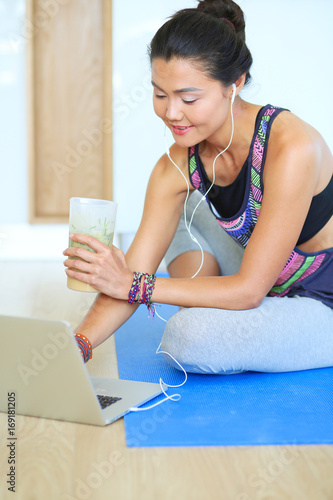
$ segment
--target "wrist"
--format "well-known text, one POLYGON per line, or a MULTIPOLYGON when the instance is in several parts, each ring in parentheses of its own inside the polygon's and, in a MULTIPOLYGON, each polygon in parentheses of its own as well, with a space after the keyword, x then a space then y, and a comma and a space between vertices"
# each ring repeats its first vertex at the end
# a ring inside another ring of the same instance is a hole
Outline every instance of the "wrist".
POLYGON ((131 289, 135 273, 131 272, 129 272, 125 278, 123 282, 122 297, 123 300, 128 301, 129 297, 129 290, 131 289))
POLYGON ((156 280, 156 276, 153 274, 133 272, 133 280, 130 288, 128 294, 128 302, 131 304, 144 304, 147 306, 149 313, 152 312, 154 316, 154 306, 152 302, 152 296, 154 289, 156 280))

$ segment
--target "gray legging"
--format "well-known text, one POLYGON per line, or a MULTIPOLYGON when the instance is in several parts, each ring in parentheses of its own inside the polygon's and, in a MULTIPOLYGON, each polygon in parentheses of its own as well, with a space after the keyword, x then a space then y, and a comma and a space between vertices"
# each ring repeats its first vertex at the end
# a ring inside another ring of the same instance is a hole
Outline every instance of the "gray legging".
MULTIPOLYGON (((297 296, 293 297, 266 297, 258 308, 239 311, 209 308, 183 308, 168 321, 162 340, 161 349, 170 353, 188 372, 201 373, 231 374, 246 371, 277 372, 294 371, 333 366, 333 310, 319 301, 309 298, 297 296)), ((221 228, 204 200, 199 206, 193 220, 191 231, 200 242, 204 250, 214 255, 220 267, 221 275, 230 275, 236 273, 240 266, 244 251, 221 228)), ((179 255, 188 251, 199 249, 189 236, 182 218, 173 241, 165 257, 167 266, 179 255)), ((199 192, 194 192, 189 199, 187 210, 188 221, 200 197, 199 192)), ((167 360, 178 368, 168 355, 167 360)))

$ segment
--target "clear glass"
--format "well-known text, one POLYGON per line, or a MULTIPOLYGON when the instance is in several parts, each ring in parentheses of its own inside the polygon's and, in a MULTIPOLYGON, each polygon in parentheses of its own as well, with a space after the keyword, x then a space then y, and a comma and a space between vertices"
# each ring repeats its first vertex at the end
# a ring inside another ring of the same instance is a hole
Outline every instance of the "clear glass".
MULTIPOLYGON (((76 197, 70 199, 69 233, 81 233, 90 235, 110 248, 112 246, 114 233, 117 208, 117 203, 112 201, 86 198, 80 198, 76 197)), ((67 287, 73 290, 87 292, 98 292, 95 288, 85 283, 67 276, 67 287)), ((74 247, 82 247, 94 252, 91 248, 86 245, 76 242, 69 239, 69 246, 74 247)))

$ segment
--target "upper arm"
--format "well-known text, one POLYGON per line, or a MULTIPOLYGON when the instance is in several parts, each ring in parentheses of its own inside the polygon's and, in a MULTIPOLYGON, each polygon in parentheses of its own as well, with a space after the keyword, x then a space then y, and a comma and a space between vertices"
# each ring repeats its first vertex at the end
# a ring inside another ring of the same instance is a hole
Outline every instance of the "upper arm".
POLYGON ((253 291, 254 289, 259 304, 273 286, 284 267, 298 240, 308 212, 318 179, 318 153, 315 142, 307 132, 296 122, 295 130, 288 129, 287 133, 280 132, 278 128, 270 144, 265 162, 264 191, 260 213, 257 222, 245 251, 240 273, 253 291))
MULTIPOLYGON (((185 180, 168 158, 167 155, 163 155, 154 168, 149 180, 146 193, 143 213, 140 225, 130 248, 126 255, 126 260, 130 268, 137 271, 143 270, 146 272, 155 272, 161 261, 175 233, 182 211, 187 191, 187 186, 185 180)), ((174 160, 181 169, 186 178, 188 178, 187 169, 187 150, 174 145, 171 149, 171 155, 174 160)))

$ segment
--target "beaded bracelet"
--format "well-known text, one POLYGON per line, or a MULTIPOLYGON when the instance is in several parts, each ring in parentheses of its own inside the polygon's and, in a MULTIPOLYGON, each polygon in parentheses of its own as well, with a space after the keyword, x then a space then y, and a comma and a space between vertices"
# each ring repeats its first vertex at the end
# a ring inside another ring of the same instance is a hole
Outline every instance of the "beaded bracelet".
POLYGON ((75 336, 77 343, 81 353, 83 359, 85 363, 92 358, 92 346, 88 338, 81 334, 77 333, 76 332, 75 336))

